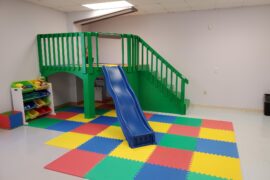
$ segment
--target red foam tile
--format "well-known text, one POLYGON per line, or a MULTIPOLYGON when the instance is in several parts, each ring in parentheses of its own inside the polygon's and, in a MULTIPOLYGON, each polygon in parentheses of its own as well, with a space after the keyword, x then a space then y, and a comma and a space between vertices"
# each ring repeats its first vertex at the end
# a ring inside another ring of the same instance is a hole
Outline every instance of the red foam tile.
POLYGON ((144 113, 145 116, 147 120, 151 118, 153 115, 153 114, 148 113, 144 113))
POLYGON ((84 134, 95 135, 99 133, 108 127, 110 126, 106 125, 100 124, 95 124, 87 123, 83 125, 78 127, 79 128, 75 128, 75 129, 71 131, 74 132, 80 133, 84 134))
POLYGON ((187 136, 198 137, 200 129, 201 128, 191 126, 177 125, 173 124, 175 125, 172 125, 168 131, 168 133, 173 134, 187 136))
POLYGON ((71 112, 60 112, 56 113, 56 115, 50 115, 46 117, 52 118, 65 120, 70 118, 78 114, 79 113, 71 112))
POLYGON ((44 167, 47 169, 72 175, 80 177, 84 177, 84 175, 88 172, 99 162, 106 156, 101 154, 75 149, 65 154, 59 158, 44 167))
POLYGON ((184 170, 188 170, 191 160, 193 152, 185 150, 170 148, 158 146, 150 157, 147 162, 152 164, 164 166, 172 168, 182 169, 184 170))
POLYGON ((233 131, 233 126, 232 122, 224 121, 215 120, 211 120, 203 119, 202 123, 202 127, 211 128, 225 130, 229 130, 233 131))

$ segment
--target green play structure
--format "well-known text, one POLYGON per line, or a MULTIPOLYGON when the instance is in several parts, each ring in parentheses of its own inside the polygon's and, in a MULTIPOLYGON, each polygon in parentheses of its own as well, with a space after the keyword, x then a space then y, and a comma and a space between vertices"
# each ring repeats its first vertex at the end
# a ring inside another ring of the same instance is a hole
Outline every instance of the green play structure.
POLYGON ((63 72, 72 74, 82 79, 83 83, 84 109, 86 119, 95 116, 94 87, 95 78, 103 76, 101 68, 103 64, 99 63, 99 38, 112 38, 121 40, 122 62, 121 64, 135 93, 138 98, 143 110, 181 114, 185 114, 190 101, 185 98, 185 87, 188 82, 188 80, 157 52, 140 37, 136 35, 128 34, 102 33, 94 32, 80 32, 76 33, 41 34, 37 36, 39 61, 40 72, 42 76, 47 77, 56 73, 63 72))

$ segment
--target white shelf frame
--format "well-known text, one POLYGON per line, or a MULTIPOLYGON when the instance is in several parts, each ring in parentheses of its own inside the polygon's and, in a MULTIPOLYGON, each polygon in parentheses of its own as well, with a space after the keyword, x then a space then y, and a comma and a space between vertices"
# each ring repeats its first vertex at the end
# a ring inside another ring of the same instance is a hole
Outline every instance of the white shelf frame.
MULTIPOLYGON (((13 109, 14 111, 18 111, 22 112, 23 118, 23 124, 27 125, 28 124, 25 118, 24 102, 23 99, 23 89, 21 88, 11 88, 12 100, 13 105, 13 109)), ((47 91, 51 94, 48 97, 50 101, 50 104, 48 106, 50 107, 51 111, 49 114, 51 115, 55 115, 55 111, 54 106, 52 84, 50 83, 48 83, 48 86, 47 91)))

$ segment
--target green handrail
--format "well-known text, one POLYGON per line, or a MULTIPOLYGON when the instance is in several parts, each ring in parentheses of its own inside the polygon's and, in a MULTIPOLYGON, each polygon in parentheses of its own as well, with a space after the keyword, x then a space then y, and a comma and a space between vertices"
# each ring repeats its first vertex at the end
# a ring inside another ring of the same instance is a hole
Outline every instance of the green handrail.
POLYGON ((185 100, 185 85, 189 83, 187 78, 185 77, 177 70, 163 57, 141 38, 139 36, 130 34, 105 33, 95 32, 79 32, 75 33, 42 34, 37 36, 39 64, 41 70, 75 71, 79 71, 82 73, 94 73, 94 63, 99 68, 99 38, 113 38, 120 39, 121 41, 122 66, 127 66, 128 72, 137 71, 147 71, 152 74, 153 77, 156 77, 156 80, 161 82, 165 87, 166 91, 169 90, 182 100, 185 100), (95 59, 93 56, 93 51, 95 51, 95 59), (93 49, 93 43, 95 43, 95 49, 93 49), (181 79, 181 83, 177 82, 181 79), (88 52, 88 58, 86 57, 88 52))

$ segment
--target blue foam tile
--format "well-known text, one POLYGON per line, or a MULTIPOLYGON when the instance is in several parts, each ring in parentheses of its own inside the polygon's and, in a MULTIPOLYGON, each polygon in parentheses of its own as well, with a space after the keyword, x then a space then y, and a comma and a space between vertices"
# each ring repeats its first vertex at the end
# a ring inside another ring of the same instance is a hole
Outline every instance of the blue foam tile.
POLYGON ((162 122, 169 123, 173 123, 176 119, 176 117, 175 116, 171 116, 165 115, 154 114, 149 120, 151 121, 162 122))
POLYGON ((159 143, 162 138, 164 134, 165 133, 161 133, 155 132, 155 136, 157 144, 159 144, 159 143))
POLYGON ((85 123, 78 122, 66 121, 62 121, 60 122, 59 122, 46 128, 47 129, 59 131, 66 132, 70 131, 84 124, 85 123))
POLYGON ((101 116, 99 117, 89 123, 103 124, 108 125, 112 125, 117 122, 117 118, 115 117, 101 116))
POLYGON ((197 139, 197 144, 196 151, 201 152, 226 156, 237 158, 239 157, 237 149, 237 145, 235 143, 225 142, 211 140, 203 139, 197 139))
POLYGON ((84 108, 82 107, 70 107, 64 110, 67 112, 71 112, 78 113, 84 113, 84 108))
POLYGON ((108 154, 120 144, 122 143, 122 140, 111 139, 107 138, 99 137, 95 137, 78 147, 78 149, 82 150, 91 151, 89 152, 94 152, 102 154, 108 154))
POLYGON ((139 172, 135 178, 137 180, 182 180, 186 179, 187 173, 186 171, 178 169, 171 168, 145 163, 145 164, 139 172))

